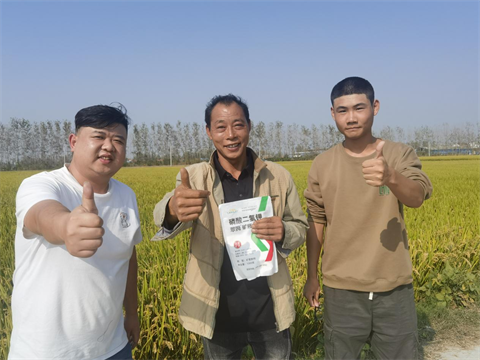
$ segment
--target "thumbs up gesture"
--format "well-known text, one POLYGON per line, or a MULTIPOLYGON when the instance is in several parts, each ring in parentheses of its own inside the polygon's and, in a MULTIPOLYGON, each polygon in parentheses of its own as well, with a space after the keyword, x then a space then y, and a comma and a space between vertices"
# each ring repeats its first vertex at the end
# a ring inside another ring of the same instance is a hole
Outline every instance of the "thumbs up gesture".
POLYGON ((210 192, 206 190, 195 190, 191 188, 188 171, 184 168, 180 170, 181 180, 181 184, 174 190, 174 195, 170 200, 168 204, 168 210, 165 218, 170 226, 175 225, 178 221, 185 222, 196 220, 199 216, 206 202, 210 192))
POLYGON ((102 244, 103 240, 102 237, 104 234, 103 221, 98 215, 98 210, 95 203, 93 187, 89 182, 85 182, 83 188, 82 204, 71 211, 65 225, 65 230, 63 238, 64 242, 69 253, 74 256, 84 258, 92 256, 102 244))
POLYGON ((386 142, 382 140, 378 144, 376 148, 376 155, 374 159, 367 160, 362 163, 363 170, 363 176, 367 184, 371 186, 378 187, 383 185, 387 185, 391 175, 391 170, 388 165, 383 155, 383 148, 386 142))

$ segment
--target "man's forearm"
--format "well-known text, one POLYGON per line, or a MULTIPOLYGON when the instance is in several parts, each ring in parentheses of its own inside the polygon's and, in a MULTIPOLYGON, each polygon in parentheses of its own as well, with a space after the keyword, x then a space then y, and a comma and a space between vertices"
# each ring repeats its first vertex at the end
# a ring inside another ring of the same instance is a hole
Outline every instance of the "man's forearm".
POLYGON ((417 182, 402 175, 398 171, 394 170, 389 180, 386 184, 388 187, 401 203, 409 207, 416 208, 421 206, 424 200, 424 191, 422 186, 417 182))
POLYGON ((307 248, 307 278, 317 278, 318 274, 318 264, 321 250, 323 243, 323 233, 324 225, 312 222, 308 222, 310 226, 307 232, 306 244, 307 248))
POLYGON ((164 226, 165 227, 170 230, 174 228, 179 221, 178 217, 175 215, 173 210, 171 207, 171 203, 172 199, 170 199, 170 200, 167 204, 165 211, 164 226))
POLYGON ((56 245, 61 245, 65 243, 64 238, 64 229, 67 221, 66 219, 70 214, 69 210, 57 201, 53 200, 46 200, 38 203, 29 209, 24 219, 24 226, 33 233, 42 236, 49 242, 56 245))
POLYGON ((134 246, 132 255, 130 259, 129 264, 127 279, 125 294, 124 299, 124 305, 126 316, 133 315, 137 314, 138 303, 137 288, 137 275, 138 267, 135 247, 134 246))

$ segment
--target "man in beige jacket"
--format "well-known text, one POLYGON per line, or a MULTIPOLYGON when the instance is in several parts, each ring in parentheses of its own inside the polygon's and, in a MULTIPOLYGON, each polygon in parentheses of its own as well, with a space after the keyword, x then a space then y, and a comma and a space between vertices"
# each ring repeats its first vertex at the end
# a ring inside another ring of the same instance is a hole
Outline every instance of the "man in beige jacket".
POLYGON ((304 242, 307 228, 307 224, 292 177, 283 167, 274 163, 261 160, 248 146, 251 124, 247 105, 238 97, 231 94, 215 97, 208 103, 205 112, 206 132, 216 148, 209 162, 195 164, 182 169, 177 177, 177 187, 157 204, 154 211, 155 223, 161 228, 152 240, 160 240, 172 238, 192 226, 189 259, 185 275, 181 306, 179 310, 179 320, 186 329, 202 336, 206 359, 240 359, 242 351, 246 345, 251 345, 257 359, 289 359, 291 352, 291 340, 289 328, 295 317, 293 286, 285 259, 289 253, 304 242), (218 206, 223 203, 271 195, 275 216, 258 220, 252 226, 252 232, 262 239, 274 241, 278 252, 278 272, 271 276, 257 278, 251 281, 235 279, 230 259, 224 245, 218 206))

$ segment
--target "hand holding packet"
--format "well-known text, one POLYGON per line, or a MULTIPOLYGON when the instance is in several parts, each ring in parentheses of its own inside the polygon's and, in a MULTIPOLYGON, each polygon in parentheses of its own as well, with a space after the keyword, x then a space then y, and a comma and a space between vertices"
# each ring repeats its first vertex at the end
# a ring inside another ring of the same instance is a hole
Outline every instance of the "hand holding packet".
POLYGON ((275 274, 278 270, 277 255, 274 242, 257 238, 251 231, 252 223, 259 219, 273 216, 273 209, 270 196, 266 196, 231 202, 219 205, 219 209, 221 220, 222 230, 227 250, 237 282, 244 279, 251 280, 261 276, 269 276, 275 274))

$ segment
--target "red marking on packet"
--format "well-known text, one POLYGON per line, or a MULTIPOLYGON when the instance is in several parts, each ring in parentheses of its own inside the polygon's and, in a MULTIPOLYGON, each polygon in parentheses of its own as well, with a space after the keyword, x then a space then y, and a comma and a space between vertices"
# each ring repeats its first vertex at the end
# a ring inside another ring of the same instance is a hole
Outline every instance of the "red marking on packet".
POLYGON ((272 261, 273 255, 273 250, 274 246, 273 245, 273 241, 269 240, 266 240, 269 245, 269 251, 266 258, 265 262, 272 261))

